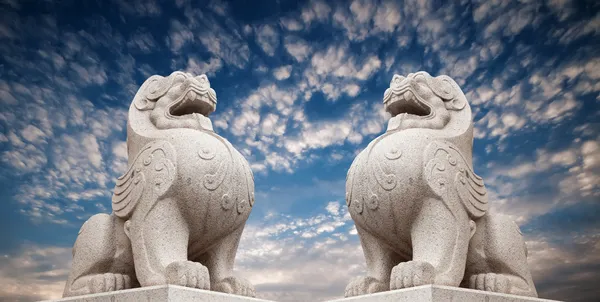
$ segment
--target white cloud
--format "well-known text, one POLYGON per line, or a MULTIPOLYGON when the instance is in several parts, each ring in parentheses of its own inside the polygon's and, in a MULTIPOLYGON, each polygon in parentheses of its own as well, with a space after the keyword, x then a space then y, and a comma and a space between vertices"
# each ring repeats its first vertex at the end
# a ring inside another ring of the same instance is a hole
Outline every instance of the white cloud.
MULTIPOLYGON (((216 56, 221 58, 225 63, 241 68, 245 67, 250 57, 250 51, 247 44, 236 31, 230 31, 223 28, 216 22, 212 23, 207 21, 205 23, 208 28, 198 31, 197 30, 198 39, 206 49, 216 56)), ((206 16, 198 16, 202 18, 206 16)))
POLYGON ((372 55, 365 58, 360 63, 356 64, 356 58, 350 54, 347 44, 339 46, 331 46, 324 51, 320 51, 314 54, 311 60, 311 64, 313 69, 317 75, 326 76, 332 75, 337 77, 346 78, 355 78, 361 80, 366 80, 381 66, 381 62, 376 55, 372 55), (356 66, 361 66, 360 69, 356 66))
POLYGON ((290 65, 285 65, 287 66, 282 66, 275 69, 273 73, 273 74, 277 80, 284 80, 289 78, 291 74, 292 68, 292 66, 290 65))
POLYGON ((334 122, 325 122, 312 125, 306 129, 297 137, 290 137, 285 139, 284 145, 288 152, 299 155, 304 151, 307 150, 327 147, 332 145, 341 144, 344 142, 351 132, 352 126, 349 121, 341 120, 334 122))
POLYGON ((275 114, 271 113, 269 113, 263 118, 261 126, 262 132, 263 135, 267 135, 268 136, 272 135, 276 135, 280 136, 284 134, 286 127, 287 126, 283 123, 278 123, 279 121, 279 116, 275 114))
MULTIPOLYGON (((275 214, 270 215, 267 222, 247 225, 241 240, 236 261, 236 271, 250 280, 257 288, 258 298, 280 301, 320 301, 342 297, 346 285, 352 277, 365 273, 364 262, 359 241, 350 239, 341 231, 353 225, 344 206, 334 213, 321 209, 315 216, 303 218, 293 218, 275 214), (300 279, 302 286, 297 285, 300 279), (334 271, 335 274, 324 273, 334 271)), ((334 209, 333 203, 328 203, 327 208, 334 209)))
POLYGON ((294 18, 285 17, 280 19, 280 23, 286 30, 291 31, 299 31, 303 29, 303 27, 302 23, 298 20, 294 18))
POLYGON ((172 20, 170 27, 169 34, 166 39, 166 43, 170 48, 172 52, 176 53, 180 51, 185 44, 194 40, 194 35, 189 27, 176 20, 172 20))
POLYGON ((595 299, 597 294, 593 290, 598 282, 598 277, 595 271, 596 264, 600 259, 600 245, 598 240, 597 229, 589 228, 575 231, 567 235, 565 231, 558 234, 549 234, 545 236, 538 236, 527 241, 528 259, 529 266, 538 291, 541 287, 544 291, 543 296, 558 300, 586 301, 595 299), (589 291, 581 291, 580 288, 589 288, 589 291), (558 239, 565 244, 556 244, 558 239), (561 276, 559 280, 555 279, 557 275, 561 276), (570 292, 573 288, 578 292, 570 292))
POLYGON ((550 32, 550 39, 558 39, 559 44, 567 45, 572 43, 584 37, 589 35, 593 36, 597 36, 599 32, 598 28, 600 27, 600 16, 596 14, 593 18, 579 21, 564 27, 559 27, 551 31, 550 32))
POLYGON ((284 39, 284 46, 287 52, 292 56, 299 62, 303 62, 310 54, 312 51, 310 45, 305 41, 297 37, 289 36, 284 39))
POLYGON ((127 150, 127 143, 124 141, 117 141, 112 143, 112 148, 113 160, 111 168, 113 172, 119 175, 123 175, 127 170, 128 157, 127 150))
POLYGON ((339 215, 340 211, 340 203, 336 201, 333 201, 328 203, 325 209, 326 209, 326 211, 332 215, 339 215))
POLYGON ((590 169, 600 167, 600 144, 596 141, 587 141, 582 144, 582 155, 584 156, 583 161, 583 167, 586 169, 590 169))
POLYGON ((13 105, 18 103, 18 101, 11 93, 9 89, 11 88, 3 81, 0 81, 0 101, 6 104, 13 105))
POLYGON ((229 8, 229 4, 220 0, 211 0, 209 4, 209 8, 219 15, 222 16, 226 16, 228 13, 229 8))
POLYGON ((157 16, 161 14, 161 9, 159 4, 154 0, 145 0, 125 1, 115 0, 116 3, 121 11, 127 14, 142 16, 157 16))
POLYGON ((26 144, 25 146, 18 149, 7 151, 2 154, 2 161, 6 164, 14 169, 16 174, 38 172, 46 165, 48 160, 44 151, 30 144, 26 144))
POLYGON ((279 34, 276 28, 271 25, 263 25, 255 30, 258 44, 263 50, 267 54, 270 56, 273 56, 279 45, 279 34))
POLYGON ((353 80, 365 81, 370 78, 378 71, 381 66, 381 62, 376 55, 361 56, 354 56, 346 43, 341 45, 331 45, 327 49, 314 53, 310 62, 312 68, 305 69, 304 73, 305 83, 313 90, 319 90, 325 94, 328 100, 335 101, 340 97, 342 92, 352 97, 357 95, 361 88, 353 80))
POLYGON ((87 85, 91 85, 93 84, 100 85, 104 84, 107 80, 107 75, 105 70, 99 62, 96 62, 91 65, 87 66, 83 66, 80 64, 72 61, 69 65, 71 69, 76 75, 76 79, 87 85))
POLYGON ((33 125, 28 125, 28 126, 24 128, 21 132, 21 136, 27 141, 34 144, 44 142, 46 138, 46 134, 40 130, 40 129, 33 125))
POLYGON ((193 57, 189 57, 187 62, 187 66, 184 71, 196 75, 206 74, 209 75, 213 75, 222 68, 222 63, 221 59, 214 57, 207 61, 209 62, 201 61, 199 62, 197 58, 193 57))
POLYGON ((378 7, 375 15, 374 22, 375 27, 384 32, 393 32, 400 23, 401 17, 399 9, 396 2, 390 1, 388 2, 384 2, 383 5, 378 7))
POLYGON ((33 301, 51 299, 58 299, 62 297, 62 293, 69 270, 71 257, 71 248, 51 246, 42 246, 28 243, 21 245, 19 249, 14 253, 8 254, 0 257, 0 296, 9 300, 29 300, 33 301))
POLYGON ((314 21, 325 22, 329 17, 331 10, 330 6, 324 1, 320 0, 311 0, 308 5, 303 8, 301 14, 302 19, 306 25, 310 25, 314 21))
POLYGON ((158 48, 157 44, 151 32, 146 31, 142 31, 138 30, 131 36, 126 45, 131 49, 137 50, 146 53, 150 53, 154 51, 158 48))

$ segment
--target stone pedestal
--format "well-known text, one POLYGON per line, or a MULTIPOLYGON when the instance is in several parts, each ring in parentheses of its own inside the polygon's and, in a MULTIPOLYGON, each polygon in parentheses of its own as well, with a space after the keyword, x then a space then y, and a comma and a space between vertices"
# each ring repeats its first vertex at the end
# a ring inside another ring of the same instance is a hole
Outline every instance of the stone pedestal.
POLYGON ((432 285, 425 285, 416 287, 354 297, 330 301, 327 302, 451 302, 528 302, 557 301, 555 300, 550 300, 489 292, 460 288, 432 285))
POLYGON ((265 300, 258 299, 212 291, 202 290, 179 286, 171 285, 164 285, 160 286, 155 286, 116 291, 112 292, 96 294, 92 294, 55 300, 49 300, 44 302, 117 302, 141 301, 148 302, 186 302, 199 301, 222 302, 269 302, 265 300))

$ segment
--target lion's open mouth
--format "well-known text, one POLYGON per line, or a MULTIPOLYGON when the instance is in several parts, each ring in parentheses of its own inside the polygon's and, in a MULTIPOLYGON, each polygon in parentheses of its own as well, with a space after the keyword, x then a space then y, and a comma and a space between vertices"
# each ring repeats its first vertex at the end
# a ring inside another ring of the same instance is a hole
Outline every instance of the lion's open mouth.
POLYGON ((431 108, 416 97, 412 91, 408 90, 400 94, 393 94, 388 102, 387 111, 393 116, 404 113, 411 115, 420 116, 428 116, 431 112, 431 108))
POLYGON ((212 108, 206 96, 199 95, 196 91, 190 89, 181 100, 169 108, 170 115, 178 117, 189 115, 196 113, 201 114, 207 116, 210 114, 212 108))

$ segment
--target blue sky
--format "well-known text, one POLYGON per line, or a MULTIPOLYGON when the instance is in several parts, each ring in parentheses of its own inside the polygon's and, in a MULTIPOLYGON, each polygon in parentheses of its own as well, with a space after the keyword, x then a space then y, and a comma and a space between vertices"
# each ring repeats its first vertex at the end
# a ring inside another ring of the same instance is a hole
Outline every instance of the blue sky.
POLYGON ((473 108, 475 125, 474 170, 486 180, 493 211, 510 215, 521 225, 529 251, 529 262, 540 297, 590 302, 600 296, 600 149, 600 18, 598 2, 548 1, 284 1, 49 1, 0 0, 0 233, 0 300, 27 301, 60 297, 70 267, 71 247, 81 224, 94 213, 109 211, 114 180, 126 170, 126 111, 139 85, 152 74, 167 75, 176 70, 207 74, 218 97, 217 111, 211 116, 216 131, 234 144, 248 159, 255 174, 256 201, 239 248, 236 270, 256 284, 259 297, 283 301, 316 301, 342 296, 348 280, 364 272, 364 261, 356 232, 344 206, 345 174, 355 155, 384 130, 388 116, 383 112, 382 97, 393 75, 425 70, 434 75, 447 74, 459 83, 473 108))

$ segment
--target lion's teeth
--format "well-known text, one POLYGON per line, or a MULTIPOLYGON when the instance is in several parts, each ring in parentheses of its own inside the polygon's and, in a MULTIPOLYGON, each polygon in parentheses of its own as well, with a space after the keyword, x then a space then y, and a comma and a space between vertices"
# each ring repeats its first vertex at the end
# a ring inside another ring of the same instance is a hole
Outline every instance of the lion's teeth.
POLYGON ((408 91, 404 92, 403 96, 406 101, 410 101, 412 99, 413 95, 411 91, 408 91))

